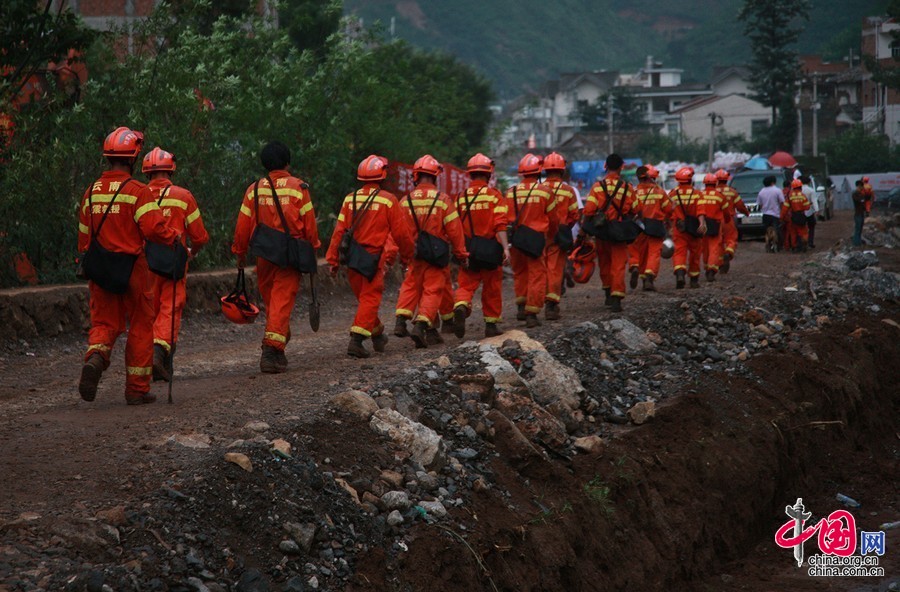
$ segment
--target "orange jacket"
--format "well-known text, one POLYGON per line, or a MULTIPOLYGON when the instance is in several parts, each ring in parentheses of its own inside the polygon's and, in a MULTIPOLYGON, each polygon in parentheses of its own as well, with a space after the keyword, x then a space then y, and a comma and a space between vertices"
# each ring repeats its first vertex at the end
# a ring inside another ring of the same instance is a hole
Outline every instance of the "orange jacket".
POLYGON ((93 230, 98 227, 108 207, 110 212, 99 234, 100 244, 109 251, 138 255, 142 253, 145 239, 164 244, 172 244, 178 233, 167 225, 160 209, 146 185, 133 179, 122 185, 131 175, 122 171, 105 171, 97 181, 85 192, 80 209, 79 222, 78 250, 84 252, 88 248, 93 230), (110 204, 113 195, 121 188, 114 203, 110 204))
POLYGON ((794 190, 789 195, 785 203, 787 204, 792 212, 802 211, 804 212, 812 206, 809 200, 800 190, 794 190))
POLYGON ((725 198, 715 187, 711 188, 707 187, 700 192, 700 197, 698 201, 698 211, 708 219, 723 221, 725 212, 725 198))
POLYGON ((463 230, 466 237, 471 237, 473 228, 477 236, 488 238, 494 238, 498 232, 506 231, 508 220, 508 208, 506 200, 499 190, 488 187, 486 182, 479 180, 471 182, 469 187, 457 197, 456 204, 463 230))
POLYGON ((175 185, 168 179, 158 178, 149 182, 148 188, 161 209, 168 225, 181 235, 183 244, 187 245, 187 238, 190 238, 192 250, 196 252, 209 241, 209 236, 204 226, 198 206, 194 197, 189 190, 175 185), (164 190, 165 194, 160 203, 159 199, 164 190))
POLYGON ((420 230, 428 233, 449 243, 453 254, 458 259, 463 260, 467 258, 468 254, 465 247, 465 237, 457 209, 455 208, 453 199, 446 194, 438 191, 434 184, 422 182, 411 192, 407 196, 400 200, 400 204, 408 214, 407 221, 411 233, 415 234, 417 230, 416 220, 420 230))
POLYGON ((736 211, 748 216, 750 212, 742 200, 741 195, 732 187, 725 184, 717 186, 718 191, 726 198, 726 207, 725 211, 727 216, 734 216, 736 211))
POLYGON ((698 206, 701 195, 692 185, 688 184, 677 187, 670 192, 669 197, 673 204, 672 218, 675 220, 683 220, 686 216, 699 216, 705 214, 698 206))
POLYGON ((640 183, 635 190, 636 201, 636 205, 639 210, 642 217, 661 221, 665 221, 672 213, 674 207, 668 195, 663 188, 654 183, 640 183))
POLYGON ((319 249, 320 243, 314 209, 305 183, 301 179, 291 176, 286 170, 275 170, 268 173, 275 184, 275 189, 289 228, 284 230, 268 180, 264 178, 258 182, 259 208, 259 221, 256 217, 256 205, 254 201, 254 190, 256 183, 251 184, 245 192, 235 230, 232 252, 238 255, 245 255, 248 251, 250 239, 257 224, 261 223, 276 229, 289 232, 291 236, 309 241, 315 249, 319 249))
POLYGON ((557 206, 548 187, 533 180, 525 180, 511 187, 506 194, 508 205, 508 215, 510 223, 528 227, 538 232, 542 232, 551 237, 556 234, 559 223, 559 218, 554 212, 557 206))
POLYGON ((400 253, 402 262, 407 265, 412 259, 415 251, 414 238, 396 198, 393 194, 380 188, 378 183, 366 183, 356 192, 348 194, 344 199, 326 256, 327 263, 334 267, 339 265, 339 248, 343 235, 354 225, 354 207, 361 218, 353 234, 355 240, 372 254, 388 253, 389 239, 393 240, 400 253), (367 212, 362 216, 362 211, 367 201, 374 194, 372 202, 367 212))
POLYGON ((558 214, 559 224, 574 225, 580 218, 580 214, 574 188, 570 185, 560 180, 555 180, 547 179, 544 184, 548 187, 552 195, 556 196, 556 211, 558 214))
POLYGON ((637 213, 640 204, 636 206, 635 193, 631 185, 615 173, 610 173, 602 180, 593 185, 586 199, 584 211, 585 217, 590 217, 596 214, 604 206, 607 219, 613 221, 620 220, 628 214, 637 213), (607 192, 609 196, 608 201, 606 196, 607 192), (621 211, 621 217, 617 208, 621 211), (615 186, 619 185, 618 191, 615 186))

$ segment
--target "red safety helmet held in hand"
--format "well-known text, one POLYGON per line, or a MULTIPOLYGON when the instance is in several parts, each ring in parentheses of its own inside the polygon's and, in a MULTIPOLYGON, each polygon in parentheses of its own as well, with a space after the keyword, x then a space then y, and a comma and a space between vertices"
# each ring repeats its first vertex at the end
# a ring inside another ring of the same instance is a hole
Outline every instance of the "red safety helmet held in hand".
POLYGON ((413 174, 414 180, 418 180, 419 175, 424 174, 432 175, 436 177, 443 171, 443 167, 435 158, 428 154, 426 154, 418 159, 414 164, 413 169, 413 174))
POLYGON ((726 182, 731 179, 731 175, 726 171, 722 169, 718 169, 715 173, 716 178, 718 182, 726 182))
POLYGON ((552 152, 543 159, 543 171, 564 171, 566 168, 566 161, 564 157, 556 152, 552 152))
POLYGON ((791 188, 793 189, 797 189, 802 188, 803 183, 802 182, 800 178, 792 180, 791 184, 791 188))
POLYGON ((233 291, 220 299, 222 313, 230 321, 237 324, 249 324, 255 321, 260 312, 259 308, 252 303, 249 299, 246 290, 245 278, 243 269, 239 269, 235 287, 233 291))
POLYGON ((176 168, 175 157, 172 153, 165 151, 158 147, 156 147, 144 156, 142 167, 142 173, 150 173, 160 171, 174 171, 176 168))
POLYGON ((386 158, 374 154, 365 158, 358 166, 357 179, 361 181, 380 181, 385 179, 387 175, 387 170, 388 162, 386 158))
POLYGON ((694 169, 691 167, 683 167, 677 171, 675 175, 676 181, 683 184, 691 183, 693 178, 694 173, 694 169))
POLYGON ((595 246, 592 240, 585 239, 580 242, 569 256, 569 260, 573 263, 573 278, 575 282, 582 284, 588 283, 594 273, 595 263, 597 256, 595 246))
POLYGON ((103 156, 111 157, 136 158, 142 149, 144 137, 142 133, 123 126, 118 128, 107 136, 103 144, 103 156))
POLYGON ((543 160, 540 156, 528 153, 519 161, 518 168, 518 173, 523 176, 527 176, 540 175, 542 168, 543 160))
POLYGON ((712 173, 708 173, 703 177, 703 182, 705 186, 713 186, 717 185, 718 181, 716 175, 712 173))
POLYGON ((479 172, 492 174, 494 171, 495 165, 492 159, 481 153, 478 153, 471 157, 468 161, 466 169, 468 173, 479 172))

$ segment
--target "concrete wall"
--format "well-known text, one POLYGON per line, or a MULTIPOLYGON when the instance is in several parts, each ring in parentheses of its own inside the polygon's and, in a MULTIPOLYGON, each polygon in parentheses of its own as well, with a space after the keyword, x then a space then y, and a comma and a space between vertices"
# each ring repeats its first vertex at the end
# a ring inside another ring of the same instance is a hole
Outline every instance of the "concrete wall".
POLYGON ((750 99, 735 94, 682 113, 682 132, 686 138, 693 140, 708 140, 710 132, 710 124, 709 113, 714 112, 723 117, 723 125, 716 128, 716 133, 741 134, 747 138, 751 138, 752 120, 765 120, 771 123, 771 111, 764 106, 750 99))

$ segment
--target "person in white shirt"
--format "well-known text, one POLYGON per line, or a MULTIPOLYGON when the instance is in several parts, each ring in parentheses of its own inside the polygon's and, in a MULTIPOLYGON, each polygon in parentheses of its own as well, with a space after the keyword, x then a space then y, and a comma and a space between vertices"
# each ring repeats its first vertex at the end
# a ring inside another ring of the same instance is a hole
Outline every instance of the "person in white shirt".
POLYGON ((803 184, 801 190, 804 195, 809 201, 811 205, 809 209, 805 212, 807 219, 808 237, 808 248, 815 248, 814 240, 817 217, 819 210, 819 206, 816 193, 812 186, 810 177, 803 174, 800 178, 803 184))

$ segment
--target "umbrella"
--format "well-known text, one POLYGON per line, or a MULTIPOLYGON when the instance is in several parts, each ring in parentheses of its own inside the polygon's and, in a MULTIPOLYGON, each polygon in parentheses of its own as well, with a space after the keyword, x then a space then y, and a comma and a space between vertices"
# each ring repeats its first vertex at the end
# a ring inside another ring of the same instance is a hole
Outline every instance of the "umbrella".
POLYGON ((786 168, 791 168, 796 166, 797 162, 792 155, 783 151, 777 151, 769 157, 769 162, 772 166, 786 168))
POLYGON ((744 168, 748 169, 757 170, 768 170, 772 168, 769 162, 763 156, 757 156, 752 158, 745 163, 744 168))

